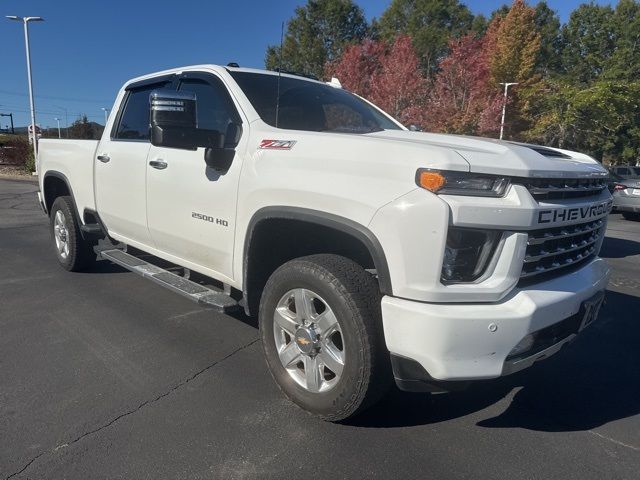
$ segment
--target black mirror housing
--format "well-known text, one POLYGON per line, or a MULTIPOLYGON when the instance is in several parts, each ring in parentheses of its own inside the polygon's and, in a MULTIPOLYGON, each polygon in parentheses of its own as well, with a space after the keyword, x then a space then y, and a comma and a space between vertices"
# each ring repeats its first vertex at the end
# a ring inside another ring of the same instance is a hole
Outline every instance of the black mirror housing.
POLYGON ((150 120, 151 126, 182 127, 189 129, 197 128, 197 116, 196 95, 191 92, 179 92, 167 89, 153 91, 150 95, 150 120))
POLYGON ((205 151, 205 162, 209 168, 211 168, 219 173, 226 173, 232 165, 235 154, 235 149, 231 148, 207 148, 205 151))
POLYGON ((153 91, 150 96, 150 140, 152 145, 190 150, 195 150, 199 147, 220 148, 224 147, 224 135, 215 130, 197 129, 197 104, 196 95, 191 92, 178 92, 171 90, 165 89, 153 91))

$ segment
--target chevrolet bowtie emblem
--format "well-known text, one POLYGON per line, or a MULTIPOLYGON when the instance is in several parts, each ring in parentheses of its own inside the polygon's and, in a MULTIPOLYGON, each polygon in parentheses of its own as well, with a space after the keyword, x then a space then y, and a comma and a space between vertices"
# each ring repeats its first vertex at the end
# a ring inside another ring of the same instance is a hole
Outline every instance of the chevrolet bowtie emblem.
POLYGON ((306 339, 307 338, 299 337, 301 338, 297 338, 297 342, 301 345, 307 345, 311 343, 311 341, 306 339))

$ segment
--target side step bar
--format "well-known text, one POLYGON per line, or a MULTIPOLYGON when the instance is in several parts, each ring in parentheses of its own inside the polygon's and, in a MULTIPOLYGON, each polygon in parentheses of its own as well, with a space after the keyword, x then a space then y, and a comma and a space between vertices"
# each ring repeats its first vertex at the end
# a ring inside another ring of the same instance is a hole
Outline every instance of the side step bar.
POLYGON ((188 298, 203 306, 214 309, 222 313, 228 313, 239 309, 238 302, 223 292, 209 288, 189 280, 129 254, 119 249, 100 250, 97 257, 108 260, 188 298))

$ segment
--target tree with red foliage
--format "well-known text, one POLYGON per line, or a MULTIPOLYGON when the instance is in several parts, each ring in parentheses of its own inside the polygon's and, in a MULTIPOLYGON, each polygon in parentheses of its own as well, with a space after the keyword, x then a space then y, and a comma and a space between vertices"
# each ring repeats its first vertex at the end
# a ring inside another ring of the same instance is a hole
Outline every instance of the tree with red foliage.
POLYGON ((449 45, 450 54, 438 65, 440 69, 429 92, 426 108, 426 125, 429 130, 463 134, 484 134, 498 131, 500 124, 500 112, 503 98, 490 77, 489 53, 483 39, 470 34, 459 39, 451 39, 449 45))
POLYGON ((409 36, 399 36, 390 47, 384 43, 367 40, 361 44, 349 46, 339 60, 328 65, 325 70, 328 77, 334 76, 339 79, 344 88, 368 99, 403 123, 420 125, 424 124, 424 103, 426 96, 425 81, 419 69, 419 61, 409 36))
POLYGON ((423 125, 424 121, 424 104, 426 97, 426 83, 419 68, 419 60, 416 54, 410 36, 398 36, 388 50, 380 59, 380 67, 371 78, 371 90, 369 99, 381 108, 406 125, 412 124, 423 125))
POLYGON ((325 68, 325 75, 329 78, 334 77, 338 78, 345 89, 364 97, 369 97, 371 90, 371 80, 381 68, 381 59, 385 53, 385 46, 383 43, 374 41, 370 39, 366 39, 361 44, 354 44, 347 47, 341 57, 336 61, 327 64, 325 68))

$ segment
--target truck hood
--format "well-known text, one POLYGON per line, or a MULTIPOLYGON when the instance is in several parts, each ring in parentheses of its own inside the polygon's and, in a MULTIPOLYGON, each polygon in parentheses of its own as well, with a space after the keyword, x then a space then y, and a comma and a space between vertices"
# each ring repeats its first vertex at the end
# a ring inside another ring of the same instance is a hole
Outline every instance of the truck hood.
POLYGON ((522 177, 554 178, 571 177, 599 177, 608 175, 607 170, 590 156, 577 152, 548 147, 477 137, 419 132, 387 130, 366 135, 400 143, 421 144, 431 147, 440 147, 454 150, 468 163, 470 172, 522 177))

